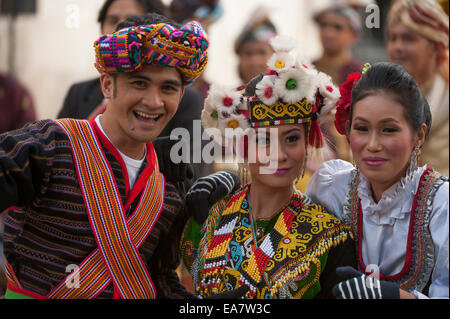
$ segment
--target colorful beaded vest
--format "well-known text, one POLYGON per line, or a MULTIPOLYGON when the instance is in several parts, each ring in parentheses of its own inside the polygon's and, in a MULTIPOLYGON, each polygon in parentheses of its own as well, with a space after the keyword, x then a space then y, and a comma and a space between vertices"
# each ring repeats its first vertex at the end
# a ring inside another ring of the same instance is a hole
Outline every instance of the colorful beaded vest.
MULTIPOLYGON (((294 192, 290 201, 275 218, 276 220, 272 229, 258 241, 256 237, 254 223, 248 199, 249 185, 246 185, 230 197, 218 202, 210 211, 210 215, 203 227, 204 234, 196 253, 192 255, 193 249, 188 249, 192 263, 191 272, 197 292, 203 296, 219 293, 245 285, 251 287, 245 297, 261 299, 270 298, 301 298, 314 285, 318 282, 324 262, 321 258, 327 255, 329 249, 346 240, 351 233, 349 228, 341 223, 338 219, 327 213, 323 207, 312 203, 304 196, 294 192), (289 287, 296 284, 294 295, 289 287)), ((181 245, 183 250, 189 247, 181 245)))

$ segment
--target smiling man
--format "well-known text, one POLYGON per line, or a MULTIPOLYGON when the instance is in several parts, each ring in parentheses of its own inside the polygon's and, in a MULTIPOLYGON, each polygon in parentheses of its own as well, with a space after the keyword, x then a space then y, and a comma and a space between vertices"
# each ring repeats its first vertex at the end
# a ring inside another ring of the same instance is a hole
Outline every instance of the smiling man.
POLYGON ((194 21, 181 26, 156 13, 143 16, 144 25, 135 21, 131 26, 101 37, 94 44, 96 52, 96 68, 100 71, 102 92, 110 101, 104 113, 89 121, 72 119, 46 120, 30 124, 21 129, 0 135, 0 211, 8 209, 5 225, 4 248, 7 265, 8 287, 5 298, 178 298, 191 296, 180 284, 176 274, 177 256, 170 244, 178 230, 174 230, 176 216, 181 212, 182 200, 176 188, 165 180, 158 167, 158 160, 151 141, 156 138, 175 113, 186 86, 201 74, 207 62, 208 39, 201 26, 194 21))

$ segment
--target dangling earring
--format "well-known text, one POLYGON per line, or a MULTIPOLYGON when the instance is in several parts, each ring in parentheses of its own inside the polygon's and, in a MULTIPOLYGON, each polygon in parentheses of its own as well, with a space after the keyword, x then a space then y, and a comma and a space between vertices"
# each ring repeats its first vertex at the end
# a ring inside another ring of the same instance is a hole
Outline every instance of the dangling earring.
POLYGON ((243 164, 238 164, 238 174, 241 180, 242 185, 246 185, 248 182, 248 164, 246 163, 241 163, 243 164))
POLYGON ((306 170, 308 158, 308 153, 306 153, 305 156, 302 167, 301 176, 300 174, 301 178, 303 178, 306 170))
POLYGON ((407 172, 407 176, 411 175, 413 174, 416 169, 417 171, 420 156, 421 152, 421 147, 419 146, 415 146, 411 154, 410 160, 410 164, 407 172))

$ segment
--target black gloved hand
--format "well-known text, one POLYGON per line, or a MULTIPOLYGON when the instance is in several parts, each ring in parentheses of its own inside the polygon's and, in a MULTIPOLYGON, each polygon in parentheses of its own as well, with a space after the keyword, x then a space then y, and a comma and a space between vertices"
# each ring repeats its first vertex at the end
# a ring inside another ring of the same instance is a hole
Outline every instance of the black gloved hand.
POLYGON ((170 153, 171 149, 175 144, 180 143, 187 143, 186 141, 180 138, 175 140, 171 140, 169 136, 159 137, 152 141, 154 148, 158 158, 158 161, 161 173, 163 174, 166 180, 172 183, 184 182, 187 179, 192 179, 194 176, 194 171, 192 165, 189 163, 185 163, 181 162, 177 164, 173 163, 170 158, 170 153))
POLYGON ((198 179, 191 187, 186 195, 186 209, 189 216, 193 216, 199 225, 203 224, 207 217, 209 212, 209 208, 215 203, 227 195, 233 192, 242 186, 238 175, 232 172, 221 171, 198 179))
POLYGON ((336 274, 342 281, 333 287, 332 294, 338 299, 400 299, 400 293, 399 286, 396 284, 391 282, 380 280, 364 274, 349 266, 345 266, 336 268, 336 274))
POLYGON ((240 299, 246 294, 249 289, 250 288, 246 285, 244 285, 234 290, 228 291, 222 293, 211 295, 207 297, 203 298, 206 299, 240 299))

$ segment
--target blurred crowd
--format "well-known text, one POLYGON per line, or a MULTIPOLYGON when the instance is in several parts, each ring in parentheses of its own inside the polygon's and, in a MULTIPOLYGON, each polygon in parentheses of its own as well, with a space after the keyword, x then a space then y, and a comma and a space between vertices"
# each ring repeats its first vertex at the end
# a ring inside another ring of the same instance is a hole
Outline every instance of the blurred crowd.
MULTIPOLYGON (((317 69, 330 75, 336 86, 344 82, 348 74, 361 71, 365 63, 387 58, 390 62, 401 65, 415 78, 431 107, 433 121, 429 138, 422 153, 422 160, 443 174, 448 176, 449 154, 449 69, 448 1, 413 0, 414 6, 408 6, 409 0, 377 1, 336 1, 314 14, 313 20, 317 25, 322 46, 322 54, 312 62, 317 69), (366 27, 369 5, 381 5, 381 25, 376 36, 366 27), (382 52, 380 56, 364 56, 366 52, 382 52)), ((102 34, 112 33, 120 23, 130 16, 153 12, 168 16, 181 23, 190 20, 198 20, 206 30, 222 17, 224 9, 219 0, 174 0, 167 6, 160 0, 106 0, 98 13, 98 21, 102 34)), ((267 61, 273 52, 268 42, 279 33, 268 11, 263 7, 257 7, 248 18, 244 27, 231 44, 238 59, 238 67, 236 71, 242 82, 246 83, 256 75, 267 70, 267 61)), ((37 120, 32 96, 20 81, 20 73, 17 77, 4 73, 0 73, 0 133, 23 127, 27 123, 37 120)), ((73 84, 60 104, 57 118, 89 119, 102 112, 108 102, 101 93, 99 77, 86 81, 73 84)), ((211 84, 202 75, 186 90, 177 113, 160 136, 167 136, 175 127, 185 127, 193 135, 193 120, 199 120, 204 100, 211 84)), ((322 130, 328 143, 328 149, 325 160, 336 158, 352 161, 345 137, 338 134, 332 122, 323 124, 322 130)), ((224 168, 223 163, 210 164, 195 164, 195 176, 199 177, 224 168)), ((307 164, 307 173, 298 188, 303 192, 309 177, 319 166, 320 162, 312 162, 307 164)), ((0 257, 1 253, 1 222, 0 218, 0 257)), ((220 79, 220 73, 213 78, 220 79)), ((190 276, 182 276, 186 281, 190 276)), ((185 281, 186 287, 191 286, 185 281)))

